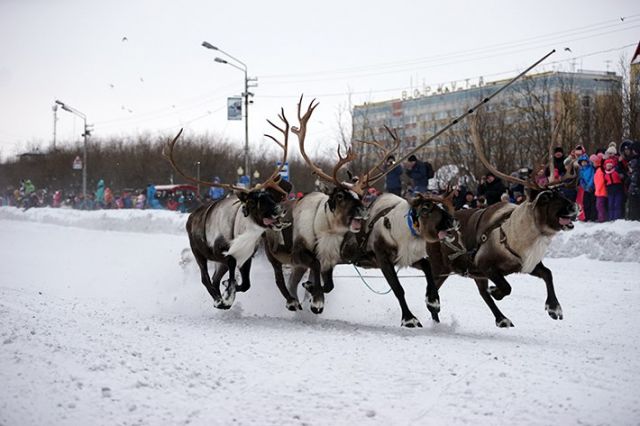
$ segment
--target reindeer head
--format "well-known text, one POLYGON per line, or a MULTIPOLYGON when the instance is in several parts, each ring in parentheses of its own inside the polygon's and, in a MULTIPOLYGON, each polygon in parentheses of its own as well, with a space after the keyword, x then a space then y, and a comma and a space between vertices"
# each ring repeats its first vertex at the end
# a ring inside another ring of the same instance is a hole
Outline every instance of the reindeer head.
POLYGON ((453 206, 451 200, 451 194, 447 193, 445 197, 427 194, 421 194, 409 201, 411 206, 408 214, 411 216, 408 221, 413 227, 416 232, 426 241, 430 243, 437 242, 444 239, 451 240, 455 237, 454 233, 458 228, 458 223, 453 216, 453 206))
POLYGON ((557 188, 551 188, 542 190, 528 190, 528 202, 532 203, 536 224, 543 233, 548 234, 555 233, 562 230, 570 230, 574 228, 573 220, 575 221, 579 213, 578 205, 570 200, 557 188))
POLYGON ((278 166, 270 176, 263 182, 249 189, 231 184, 203 181, 188 175, 178 167, 173 157, 174 147, 182 132, 182 128, 172 141, 168 142, 162 153, 172 165, 175 170, 186 179, 197 184, 219 187, 233 191, 242 205, 242 213, 259 226, 276 230, 280 230, 290 224, 283 222, 286 212, 281 205, 286 199, 288 194, 292 187, 290 183, 281 179, 280 172, 284 166, 287 158, 289 128, 289 124, 284 114, 284 110, 282 108, 279 117, 284 124, 283 129, 268 120, 269 124, 282 133, 284 139, 282 143, 270 135, 265 135, 279 145, 283 152, 283 157, 278 166))
POLYGON ((349 228, 350 233, 358 233, 361 229, 362 223, 368 216, 366 207, 363 204, 362 197, 343 183, 343 186, 336 186, 328 193, 329 197, 327 204, 330 210, 334 215, 336 223, 340 227, 349 228))
MULTIPOLYGON (((266 188, 254 189, 247 192, 237 192, 236 194, 242 205, 242 212, 245 217, 251 218, 253 222, 263 227, 275 230, 280 230, 289 224, 282 222, 287 210, 283 209, 282 204, 287 198, 279 191, 270 187, 266 188)), ((292 187, 289 182, 279 179, 277 183, 282 189, 288 193, 292 187)))
MULTIPOLYGON (((578 205, 566 197, 560 189, 575 180, 575 175, 568 173, 559 180, 542 183, 536 181, 536 177, 545 166, 541 163, 530 175, 527 179, 518 178, 501 172, 489 162, 482 150, 482 144, 477 127, 477 120, 473 121, 471 128, 472 141, 477 155, 480 160, 490 172, 506 181, 523 185, 526 189, 527 200, 523 205, 532 208, 536 226, 543 234, 552 234, 562 230, 570 230, 574 228, 573 222, 577 217, 579 210, 578 205)), ((557 123, 552 135, 548 151, 550 168, 553 169, 552 146, 556 145, 556 141, 562 118, 557 123)), ((575 169, 571 168, 571 173, 575 169)))

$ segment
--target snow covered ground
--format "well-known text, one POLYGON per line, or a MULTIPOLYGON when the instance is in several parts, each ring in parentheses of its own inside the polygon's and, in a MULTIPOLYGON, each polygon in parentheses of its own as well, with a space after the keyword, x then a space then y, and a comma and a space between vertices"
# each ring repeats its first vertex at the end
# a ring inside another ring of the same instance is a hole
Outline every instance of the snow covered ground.
MULTIPOLYGON (((517 327, 499 330, 471 280, 453 276, 441 290, 442 324, 432 324, 424 304, 424 279, 411 270, 401 271, 410 307, 426 327, 422 329, 401 329, 399 305, 392 294, 380 296, 367 289, 349 265, 336 270, 336 289, 328 296, 324 314, 286 312, 267 261, 259 255, 252 270, 253 286, 247 294, 239 294, 231 311, 216 311, 199 278, 197 267, 186 251, 185 216, 165 211, 110 211, 88 212, 47 209, 18 210, 4 207, 0 211, 0 425, 89 424, 199 424, 312 425, 339 424, 540 424, 634 425, 640 422, 640 224, 620 221, 609 224, 582 224, 555 239, 546 262, 554 273, 556 289, 566 319, 554 322, 544 311, 544 282, 525 275, 512 276, 513 293, 498 305, 517 327)), ((367 271, 369 285, 381 291, 388 288, 378 271, 367 271)))

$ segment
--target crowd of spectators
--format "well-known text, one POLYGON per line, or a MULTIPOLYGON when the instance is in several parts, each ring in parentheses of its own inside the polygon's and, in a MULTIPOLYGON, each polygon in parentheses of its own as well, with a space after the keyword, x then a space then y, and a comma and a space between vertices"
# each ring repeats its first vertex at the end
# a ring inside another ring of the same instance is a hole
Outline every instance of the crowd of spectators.
MULTIPOLYGON (((579 220, 603 222, 621 219, 640 220, 640 142, 624 140, 618 149, 613 141, 605 148, 598 149, 591 155, 579 144, 566 156, 562 147, 555 147, 553 154, 553 166, 541 165, 534 170, 530 168, 522 168, 511 174, 521 180, 531 179, 544 188, 550 181, 557 182, 572 176, 561 189, 566 197, 576 202, 580 208, 579 220)), ((211 187, 201 199, 195 191, 156 191, 155 185, 149 184, 143 189, 126 189, 115 192, 100 178, 94 191, 88 192, 86 198, 78 191, 37 189, 31 180, 26 179, 15 189, 11 188, 0 195, 0 205, 18 206, 26 209, 39 206, 62 207, 87 210, 104 209, 165 209, 187 212, 202 204, 224 198, 227 194, 221 187, 211 187)), ((519 204, 526 200, 525 189, 521 184, 506 184, 491 172, 479 178, 475 192, 463 185, 454 186, 454 205, 455 209, 472 208, 482 208, 503 201, 519 204)), ((430 163, 411 155, 404 164, 396 164, 395 156, 389 156, 384 166, 386 172, 385 191, 401 196, 409 197, 429 191, 429 182, 434 176, 434 169, 430 163)), ((380 193, 371 187, 364 197, 365 204, 372 202, 380 193)), ((292 192, 288 199, 293 200, 303 197, 302 192, 292 192)), ((213 182, 220 181, 219 177, 214 177, 213 182)))
POLYGON ((29 178, 19 183, 18 188, 8 188, 0 197, 0 206, 14 206, 26 209, 37 207, 67 208, 83 210, 118 209, 165 209, 186 212, 190 211, 202 203, 195 193, 187 191, 172 193, 161 194, 156 191, 155 185, 149 183, 145 189, 125 189, 118 191, 114 191, 106 185, 103 179, 98 180, 95 191, 87 191, 86 198, 80 190, 66 190, 58 189, 53 191, 47 188, 41 188, 37 189, 29 178))
MULTIPOLYGON (((578 145, 566 156, 562 147, 554 148, 552 165, 541 165, 535 169, 523 167, 511 175, 525 181, 529 179, 544 188, 550 181, 555 182, 565 181, 561 189, 565 196, 578 204, 580 208, 579 220, 603 222, 621 219, 640 220, 640 143, 626 140, 621 143, 619 151, 615 142, 611 142, 606 148, 597 149, 593 154, 589 155, 582 145, 578 145)), ((454 187, 454 205, 455 209, 472 208, 482 208, 503 201, 519 204, 526 200, 525 188, 520 184, 506 184, 490 172, 478 178, 477 190, 473 191, 462 184, 454 187)), ((386 176, 385 191, 410 198, 415 192, 425 192, 429 179, 433 177, 433 169, 427 161, 422 162, 411 155, 407 164, 397 165, 393 156, 389 156, 386 165, 387 169, 393 168, 386 176)))

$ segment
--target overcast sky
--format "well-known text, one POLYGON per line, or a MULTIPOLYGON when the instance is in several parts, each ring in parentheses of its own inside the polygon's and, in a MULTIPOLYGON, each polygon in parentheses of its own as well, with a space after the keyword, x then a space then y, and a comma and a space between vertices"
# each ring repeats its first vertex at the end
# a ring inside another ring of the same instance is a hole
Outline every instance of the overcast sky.
MULTIPOLYGON (((94 136, 135 135, 146 132, 173 134, 182 126, 187 132, 216 134, 243 145, 244 123, 226 121, 226 99, 243 91, 243 72, 215 61, 216 53, 200 46, 205 39, 247 64, 249 76, 259 78, 249 116, 251 145, 268 144, 261 135, 269 130, 264 119, 276 117, 281 105, 293 119, 298 95, 318 98, 320 105, 309 125, 309 143, 331 143, 336 139, 339 113, 351 104, 397 98, 405 91, 456 81, 459 86, 483 76, 486 81, 512 76, 554 48, 558 50, 537 71, 559 69, 617 70, 621 54, 630 59, 640 38, 640 2, 631 0, 599 1, 377 1, 305 1, 121 0, 0 0, 0 154, 3 159, 36 144, 47 146, 52 142, 54 99, 59 99, 84 113, 95 127, 94 136)), ((70 113, 58 111, 58 143, 80 138, 82 122, 70 113)))

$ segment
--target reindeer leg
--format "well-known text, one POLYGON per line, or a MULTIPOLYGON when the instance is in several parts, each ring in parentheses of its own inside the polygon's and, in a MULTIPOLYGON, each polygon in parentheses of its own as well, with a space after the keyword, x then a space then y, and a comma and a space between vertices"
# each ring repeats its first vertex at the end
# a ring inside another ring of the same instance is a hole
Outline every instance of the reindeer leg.
POLYGON ((305 267, 295 266, 290 275, 288 285, 288 293, 292 298, 291 306, 287 301, 287 309, 294 311, 295 310, 302 310, 302 307, 299 301, 298 294, 298 284, 302 279, 307 270, 305 267))
POLYGON ((563 314, 562 309, 557 299, 554 288, 552 274, 550 270, 540 262, 536 266, 530 274, 531 275, 543 279, 545 283, 547 291, 547 297, 545 305, 545 308, 550 317, 555 320, 563 320, 563 314))
MULTIPOLYGON (((219 280, 213 283, 209 276, 207 258, 202 255, 196 251, 193 251, 194 256, 199 267, 201 274, 201 281, 213 299, 215 308, 220 308, 224 303, 222 300, 221 295, 219 289, 219 280)), ((218 270, 216 268, 216 273, 218 270)))
POLYGON ((402 313, 402 317, 401 326, 410 328, 422 326, 418 319, 414 316, 408 307, 405 299, 404 290, 398 278, 389 252, 383 247, 374 247, 376 260, 382 272, 398 301, 400 305, 402 313))
POLYGON ((313 313, 318 314, 322 313, 324 306, 324 292, 321 283, 321 266, 320 262, 311 251, 301 246, 294 243, 293 253, 294 261, 298 264, 303 265, 311 269, 310 279, 311 280, 303 283, 303 287, 311 294, 312 298, 310 309, 313 313))
POLYGON ((225 281, 226 287, 222 295, 225 305, 227 305, 227 309, 231 307, 234 301, 237 287, 237 282, 235 278, 235 272, 237 264, 237 260, 232 256, 227 256, 226 259, 229 274, 228 275, 228 280, 225 281))
POLYGON ((431 314, 433 321, 440 323, 439 322, 440 302, 438 290, 441 284, 434 279, 430 262, 427 258, 422 258, 412 266, 418 269, 422 270, 425 275, 427 281, 426 294, 426 298, 425 300, 427 308, 431 314))
POLYGON ((250 273, 252 258, 249 258, 240 268, 241 277, 242 281, 241 285, 237 286, 236 291, 239 292, 244 292, 248 291, 251 285, 250 280, 250 273))
POLYGON ((511 287, 503 275, 495 271, 491 270, 487 272, 487 277, 496 285, 488 288, 488 293, 496 300, 502 300, 506 296, 508 296, 511 292, 511 287))
POLYGON ((494 315, 496 326, 503 328, 515 326, 499 309, 492 298, 488 291, 488 279, 475 279, 480 295, 494 315))
POLYGON ((269 249, 267 249, 266 252, 267 257, 274 271, 275 278, 276 284, 280 292, 286 301, 286 308, 291 311, 302 310, 301 306, 297 298, 291 295, 286 286, 283 272, 282 263, 275 258, 269 249))
POLYGON ((322 272, 323 289, 324 293, 328 293, 332 291, 334 287, 333 276, 333 268, 332 266, 329 270, 322 272))

